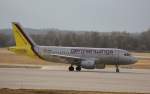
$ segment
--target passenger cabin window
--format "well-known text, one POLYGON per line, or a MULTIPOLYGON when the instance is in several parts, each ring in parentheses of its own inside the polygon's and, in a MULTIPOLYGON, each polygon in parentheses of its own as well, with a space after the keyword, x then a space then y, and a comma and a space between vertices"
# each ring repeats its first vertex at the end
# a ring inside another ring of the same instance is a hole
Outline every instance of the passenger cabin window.
POLYGON ((125 52, 124 56, 130 56, 132 54, 126 53, 125 52))

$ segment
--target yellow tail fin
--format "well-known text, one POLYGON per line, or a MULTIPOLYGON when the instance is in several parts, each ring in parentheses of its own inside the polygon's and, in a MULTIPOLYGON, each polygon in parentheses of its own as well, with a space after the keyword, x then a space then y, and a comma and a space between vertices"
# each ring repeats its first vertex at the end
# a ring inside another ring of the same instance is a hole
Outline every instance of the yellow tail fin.
POLYGON ((16 46, 19 47, 31 46, 35 46, 35 44, 30 37, 26 34, 18 23, 14 22, 12 24, 13 29, 12 27, 12 30, 15 38, 16 44, 16 46))
POLYGON ((13 22, 12 25, 12 29, 14 37, 16 44, 16 46, 15 47, 11 47, 8 49, 16 53, 23 54, 24 56, 24 54, 29 56, 32 57, 38 57, 37 53, 34 48, 35 44, 36 45, 32 40, 23 30, 19 24, 15 22, 13 22))

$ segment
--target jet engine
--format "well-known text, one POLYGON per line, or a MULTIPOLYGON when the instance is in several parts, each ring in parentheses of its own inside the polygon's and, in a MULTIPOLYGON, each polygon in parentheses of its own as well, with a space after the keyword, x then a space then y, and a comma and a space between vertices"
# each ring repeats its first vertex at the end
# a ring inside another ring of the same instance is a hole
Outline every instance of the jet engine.
POLYGON ((81 61, 81 64, 82 68, 89 69, 94 69, 95 68, 100 69, 104 69, 105 68, 105 64, 102 63, 95 60, 83 60, 85 61, 81 61))
POLYGON ((94 69, 95 67, 95 60, 83 60, 85 61, 81 61, 81 64, 82 68, 89 69, 94 69))

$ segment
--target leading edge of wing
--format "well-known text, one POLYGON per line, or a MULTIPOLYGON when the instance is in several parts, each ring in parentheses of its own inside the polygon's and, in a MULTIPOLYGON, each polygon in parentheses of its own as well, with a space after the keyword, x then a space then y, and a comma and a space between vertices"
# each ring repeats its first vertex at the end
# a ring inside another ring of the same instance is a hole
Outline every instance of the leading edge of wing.
POLYGON ((73 58, 71 59, 77 59, 82 60, 82 58, 81 57, 71 56, 65 55, 55 54, 51 54, 51 56, 54 56, 64 58, 69 58, 67 59, 71 58, 69 59, 73 58))

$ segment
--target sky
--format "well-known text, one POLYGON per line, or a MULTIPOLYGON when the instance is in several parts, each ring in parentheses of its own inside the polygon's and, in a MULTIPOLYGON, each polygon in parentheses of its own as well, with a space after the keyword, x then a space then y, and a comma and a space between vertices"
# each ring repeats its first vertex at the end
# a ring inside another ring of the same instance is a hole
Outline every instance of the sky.
POLYGON ((78 30, 99 31, 103 32, 120 31, 137 32, 141 32, 150 28, 150 0, 0 0, 0 29, 5 28, 11 28, 11 22, 18 22, 23 25, 23 27, 33 28, 36 29, 40 29, 55 28, 63 30, 78 30))

